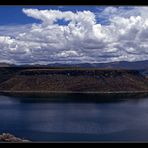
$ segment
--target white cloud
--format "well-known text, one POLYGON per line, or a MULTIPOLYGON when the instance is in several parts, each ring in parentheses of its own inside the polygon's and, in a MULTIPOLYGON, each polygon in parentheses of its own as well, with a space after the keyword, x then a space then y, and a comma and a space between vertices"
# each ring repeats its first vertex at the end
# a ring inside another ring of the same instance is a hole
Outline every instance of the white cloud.
POLYGON ((8 61, 20 64, 25 63, 42 63, 46 64, 56 62, 70 63, 91 62, 107 62, 124 60, 131 61, 144 60, 148 60, 148 16, 148 7, 105 7, 102 11, 98 13, 94 13, 89 11, 79 11, 75 13, 71 11, 48 10, 28 9, 21 10, 29 17, 41 20, 41 23, 37 24, 17 26, 0 26, 0 30, 3 30, 0 34, 0 61, 8 61), (68 21, 68 24, 62 25, 58 23, 59 20, 63 20, 68 21), (101 21, 103 20, 108 23, 102 25, 101 21), (97 20, 100 19, 100 24, 97 20))

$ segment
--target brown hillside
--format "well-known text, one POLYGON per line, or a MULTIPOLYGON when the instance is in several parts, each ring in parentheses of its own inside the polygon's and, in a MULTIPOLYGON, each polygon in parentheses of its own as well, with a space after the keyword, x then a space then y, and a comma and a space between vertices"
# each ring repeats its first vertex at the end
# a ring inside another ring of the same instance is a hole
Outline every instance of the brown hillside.
POLYGON ((147 79, 141 75, 138 71, 130 70, 118 70, 114 69, 110 70, 106 69, 51 69, 45 68, 47 69, 30 69, 20 70, 18 71, 6 80, 0 83, 0 90, 3 91, 3 90, 8 91, 63 91, 84 92, 89 92, 87 91, 94 92, 105 92, 109 91, 113 92, 118 91, 148 91, 148 79, 147 79))

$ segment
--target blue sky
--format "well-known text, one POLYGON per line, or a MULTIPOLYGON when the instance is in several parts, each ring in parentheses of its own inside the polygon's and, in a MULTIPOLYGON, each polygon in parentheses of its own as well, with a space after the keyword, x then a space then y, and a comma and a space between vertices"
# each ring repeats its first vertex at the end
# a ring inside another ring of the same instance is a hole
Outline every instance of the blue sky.
POLYGON ((87 62, 92 63, 103 63, 117 61, 135 61, 148 60, 148 7, 131 7, 123 6, 121 7, 107 6, 36 6, 0 6, 0 62, 5 62, 17 64, 36 64, 63 63, 83 63, 87 62))
POLYGON ((32 18, 26 16, 22 11, 23 8, 29 8, 27 9, 32 8, 33 10, 33 8, 41 10, 50 9, 65 11, 71 11, 75 12, 78 11, 89 10, 93 12, 98 11, 96 6, 65 6, 67 7, 61 6, 0 6, 0 25, 5 25, 20 24, 33 23, 37 22, 38 24, 39 20, 36 20, 32 18))

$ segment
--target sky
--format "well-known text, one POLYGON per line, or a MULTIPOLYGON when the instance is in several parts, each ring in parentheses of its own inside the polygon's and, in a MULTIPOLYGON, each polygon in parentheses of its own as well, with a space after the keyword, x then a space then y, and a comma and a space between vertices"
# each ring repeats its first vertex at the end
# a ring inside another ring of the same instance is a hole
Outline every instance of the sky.
POLYGON ((139 61, 148 60, 148 7, 112 6, 0 6, 0 62, 5 62, 15 64, 39 64, 62 63, 103 63, 119 61, 139 61))

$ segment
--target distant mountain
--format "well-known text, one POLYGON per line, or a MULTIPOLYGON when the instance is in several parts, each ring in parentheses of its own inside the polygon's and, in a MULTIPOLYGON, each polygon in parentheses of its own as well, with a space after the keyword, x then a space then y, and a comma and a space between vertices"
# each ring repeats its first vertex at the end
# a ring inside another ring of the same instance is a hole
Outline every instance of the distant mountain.
POLYGON ((15 65, 12 64, 4 63, 0 63, 0 67, 10 67, 15 65))
POLYGON ((57 63, 53 64, 49 64, 49 66, 54 66, 59 67, 57 66, 68 67, 75 67, 90 68, 102 68, 113 69, 111 68, 116 69, 131 69, 135 70, 144 69, 148 69, 148 60, 144 61, 131 62, 123 61, 119 62, 103 63, 90 63, 74 64, 61 64, 57 63))
MULTIPOLYGON (((72 64, 67 64, 57 63, 45 65, 36 64, 34 65, 28 65, 18 66, 17 64, 17 67, 59 67, 57 68, 62 67, 75 67, 90 68, 100 68, 115 69, 126 69, 137 70, 148 69, 148 60, 144 60, 146 61, 138 61, 134 62, 122 61, 117 62, 103 63, 88 63, 72 64)), ((5 63, 0 63, 0 67, 15 67, 16 65, 9 64, 5 63)))
POLYGON ((144 61, 138 61, 134 62, 122 61, 117 62, 103 63, 83 63, 73 64, 69 63, 71 64, 56 63, 45 65, 36 64, 34 65, 23 65, 23 67, 53 67, 58 68, 63 67, 61 68, 66 67, 74 67, 89 68, 100 68, 115 69, 128 69, 135 70, 148 69, 148 60, 144 61))

